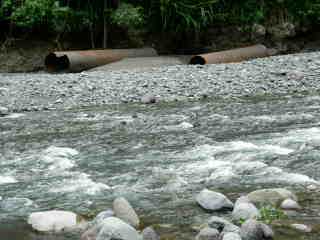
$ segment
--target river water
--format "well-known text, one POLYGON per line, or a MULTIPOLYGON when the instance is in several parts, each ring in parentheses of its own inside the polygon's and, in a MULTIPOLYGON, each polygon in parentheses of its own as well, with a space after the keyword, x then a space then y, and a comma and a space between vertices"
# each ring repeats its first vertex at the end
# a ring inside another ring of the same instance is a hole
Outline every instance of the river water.
MULTIPOLYGON (((300 193, 304 210, 295 217, 299 221, 320 224, 319 208, 320 204, 319 196, 307 193, 306 186, 319 183, 320 177, 320 97, 316 95, 284 96, 280 97, 260 97, 228 100, 212 99, 157 104, 153 105, 128 104, 61 111, 33 112, 20 114, 16 113, 0 119, 0 206, 0 240, 79 239, 78 233, 63 235, 40 235, 32 232, 25 222, 29 212, 52 209, 70 210, 89 218, 112 205, 113 199, 118 196, 124 196, 132 203, 145 225, 161 223, 163 234, 180 239, 193 239, 195 235, 191 226, 203 223, 210 215, 199 208, 194 201, 195 194, 206 187, 224 192, 233 200, 243 193, 264 187, 285 186, 300 193)), ((293 239, 289 233, 280 233, 281 239, 293 239)), ((316 235, 312 234, 300 239, 318 239, 316 235)), ((228 217, 229 213, 218 213, 228 217)))

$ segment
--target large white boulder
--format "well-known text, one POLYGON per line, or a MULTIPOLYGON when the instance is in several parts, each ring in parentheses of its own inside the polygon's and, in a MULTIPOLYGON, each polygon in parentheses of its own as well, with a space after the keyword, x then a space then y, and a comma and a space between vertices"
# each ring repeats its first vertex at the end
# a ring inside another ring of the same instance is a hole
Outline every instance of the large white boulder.
POLYGON ((109 217, 102 221, 99 227, 101 229, 100 230, 97 236, 96 240, 110 240, 114 239, 121 240, 142 240, 142 236, 140 236, 138 232, 130 225, 126 223, 120 219, 115 217, 109 217))
POLYGON ((210 211, 214 211, 224 209, 224 208, 231 209, 233 208, 233 203, 224 195, 220 193, 208 190, 209 189, 204 189, 196 196, 196 200, 199 205, 203 208, 210 211))
POLYGON ((28 220, 28 224, 30 224, 34 230, 42 232, 61 232, 59 231, 75 228, 77 224, 77 214, 76 214, 72 212, 56 210, 51 210, 53 211, 35 212, 31 214, 30 213, 28 220))
POLYGON ((280 205, 282 201, 286 200, 287 199, 291 199, 297 202, 297 198, 295 194, 294 194, 290 191, 284 188, 273 188, 271 189, 263 189, 254 191, 248 194, 247 196, 252 203, 260 205, 270 204, 271 205, 280 205))
POLYGON ((135 211, 132 207, 131 205, 125 198, 121 197, 116 199, 115 199, 113 203, 113 210, 116 216, 117 217, 134 227, 138 227, 140 225, 140 221, 138 216, 135 211))

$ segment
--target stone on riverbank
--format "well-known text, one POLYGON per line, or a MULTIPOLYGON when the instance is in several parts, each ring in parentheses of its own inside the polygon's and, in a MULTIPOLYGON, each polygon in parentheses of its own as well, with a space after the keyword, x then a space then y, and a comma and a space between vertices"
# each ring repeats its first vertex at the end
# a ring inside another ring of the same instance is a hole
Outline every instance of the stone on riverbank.
POLYGON ((287 199, 291 199, 297 202, 297 198, 295 194, 288 190, 283 188, 274 188, 272 189, 267 189, 257 190, 250 193, 247 196, 249 199, 253 204, 264 205, 276 205, 280 206, 281 202, 287 199))
POLYGON ((285 210, 300 210, 301 208, 299 204, 295 201, 291 199, 287 199, 282 202, 280 207, 285 210))
POLYGON ((130 204, 125 198, 121 197, 116 199, 115 199, 113 203, 113 209, 116 216, 127 223, 136 228, 140 225, 140 221, 138 216, 135 211, 130 204))
POLYGON ((312 230, 312 228, 306 225, 302 224, 291 224, 290 227, 300 232, 305 233, 310 233, 312 230))
POLYGON ((120 219, 115 217, 110 217, 106 219, 100 224, 100 230, 97 236, 96 240, 116 240, 114 239, 121 240, 142 240, 142 236, 140 236, 138 232, 131 226, 120 219))
POLYGON ((273 233, 272 229, 268 226, 253 219, 249 219, 242 224, 241 229, 241 236, 242 240, 259 240, 272 239, 274 234, 273 233))
POLYGON ((239 227, 224 219, 219 217, 213 216, 208 221, 208 226, 212 228, 216 229, 220 232, 226 233, 231 232, 239 233, 240 232, 240 228, 239 227))
POLYGON ((208 190, 209 189, 204 189, 196 196, 196 200, 199 205, 203 208, 210 211, 215 211, 225 209, 232 209, 233 207, 233 203, 224 195, 220 193, 208 190))
POLYGON ((249 220, 247 219, 257 218, 259 215, 259 211, 255 206, 255 205, 251 203, 249 199, 246 197, 241 197, 236 201, 232 214, 232 218, 235 222, 239 222, 241 220, 249 220))
POLYGON ((160 240, 160 237, 159 236, 152 227, 149 227, 145 228, 142 232, 142 234, 143 240, 160 240))
POLYGON ((206 228, 201 229, 201 230, 196 237, 195 240, 219 240, 219 236, 220 234, 218 230, 213 228, 206 227, 206 228))
POLYGON ((232 232, 230 232, 225 234, 224 233, 222 240, 242 240, 240 235, 236 233, 232 232))
POLYGON ((114 210, 108 209, 110 210, 103 211, 98 214, 93 221, 94 226, 95 225, 99 225, 104 219, 114 216, 116 214, 112 211, 114 210))
POLYGON ((42 232, 58 232, 76 227, 77 223, 77 214, 71 212, 56 210, 51 211, 37 212, 30 214, 30 215, 28 219, 28 224, 30 224, 34 230, 36 230, 42 232))

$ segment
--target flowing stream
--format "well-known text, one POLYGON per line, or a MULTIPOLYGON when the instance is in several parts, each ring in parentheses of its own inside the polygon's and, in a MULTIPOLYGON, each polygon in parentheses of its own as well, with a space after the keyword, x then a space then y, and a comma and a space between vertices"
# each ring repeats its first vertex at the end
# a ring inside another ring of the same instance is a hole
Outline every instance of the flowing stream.
MULTIPOLYGON (((16 113, 0 119, 0 213, 0 240, 79 239, 78 234, 50 235, 40 235, 33 232, 25 223, 29 212, 52 209, 70 210, 90 218, 100 211, 111 207, 113 199, 118 196, 124 196, 131 202, 145 225, 154 224, 162 224, 162 231, 168 238, 172 236, 178 239, 194 239, 195 233, 191 226, 203 223, 210 214, 206 213, 195 204, 194 195, 206 187, 224 192, 233 200, 243 193, 264 187, 283 186, 295 190, 301 198, 304 211, 295 216, 298 221, 320 224, 320 199, 317 193, 307 194, 306 187, 312 184, 317 185, 320 180, 320 97, 311 95, 281 97, 266 97, 224 100, 218 99, 209 99, 195 102, 189 101, 157 104, 153 105, 128 104, 59 111, 16 113)), ((280 233, 278 239, 292 239, 290 233, 280 233)), ((311 234, 300 239, 319 239, 316 235, 311 234)), ((231 213, 218 213, 227 216, 231 213)))

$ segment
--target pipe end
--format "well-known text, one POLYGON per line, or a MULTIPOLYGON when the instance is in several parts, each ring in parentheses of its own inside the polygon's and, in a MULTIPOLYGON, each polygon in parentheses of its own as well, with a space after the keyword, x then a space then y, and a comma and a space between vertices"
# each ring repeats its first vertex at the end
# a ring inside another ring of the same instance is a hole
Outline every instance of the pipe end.
POLYGON ((201 56, 195 56, 191 58, 189 64, 194 65, 205 65, 206 63, 205 59, 201 56))
POLYGON ((60 72, 65 71, 69 69, 70 63, 68 58, 66 55, 58 56, 54 53, 50 53, 46 56, 45 61, 45 65, 48 72, 60 72))

